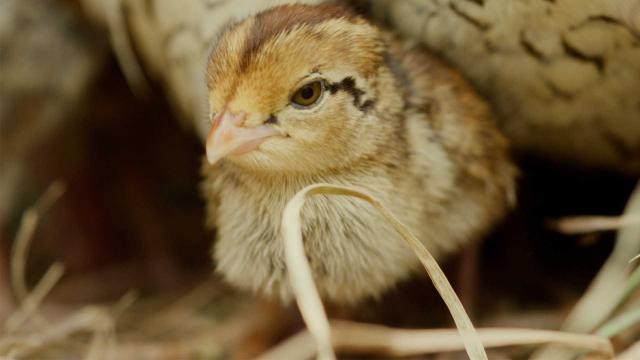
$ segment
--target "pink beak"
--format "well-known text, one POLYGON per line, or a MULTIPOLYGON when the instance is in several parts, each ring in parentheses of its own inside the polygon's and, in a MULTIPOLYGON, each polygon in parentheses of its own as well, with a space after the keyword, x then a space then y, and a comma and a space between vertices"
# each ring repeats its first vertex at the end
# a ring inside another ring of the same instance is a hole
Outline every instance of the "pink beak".
POLYGON ((265 125, 249 128, 241 126, 245 116, 244 113, 232 114, 229 111, 225 110, 215 116, 213 120, 212 125, 206 140, 206 151, 208 162, 212 164, 227 156, 243 154, 257 149, 263 141, 272 136, 279 135, 277 131, 270 126, 265 125))

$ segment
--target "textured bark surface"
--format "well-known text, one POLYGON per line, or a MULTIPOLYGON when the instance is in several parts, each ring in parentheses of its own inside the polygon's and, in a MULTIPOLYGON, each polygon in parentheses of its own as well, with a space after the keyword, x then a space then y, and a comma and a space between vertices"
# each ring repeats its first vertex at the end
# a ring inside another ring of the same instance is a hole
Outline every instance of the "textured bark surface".
POLYGON ((441 54, 461 70, 492 103, 500 117, 501 126, 518 150, 556 161, 573 162, 595 167, 612 168, 640 173, 640 0, 412 0, 400 1, 372 0, 372 13, 403 34, 414 38, 441 54))

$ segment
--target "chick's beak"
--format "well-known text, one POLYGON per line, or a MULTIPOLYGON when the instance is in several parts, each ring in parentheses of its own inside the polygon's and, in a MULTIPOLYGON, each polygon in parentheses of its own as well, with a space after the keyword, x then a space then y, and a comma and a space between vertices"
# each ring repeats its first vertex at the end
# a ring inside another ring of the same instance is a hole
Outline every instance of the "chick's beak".
POLYGON ((214 164, 222 158, 231 155, 238 155, 249 152, 258 148, 263 141, 269 137, 280 134, 275 129, 270 126, 264 125, 259 125, 255 127, 245 127, 241 125, 245 117, 244 113, 233 114, 226 110, 215 116, 212 122, 212 126, 207 136, 206 143, 206 153, 209 164, 214 164))

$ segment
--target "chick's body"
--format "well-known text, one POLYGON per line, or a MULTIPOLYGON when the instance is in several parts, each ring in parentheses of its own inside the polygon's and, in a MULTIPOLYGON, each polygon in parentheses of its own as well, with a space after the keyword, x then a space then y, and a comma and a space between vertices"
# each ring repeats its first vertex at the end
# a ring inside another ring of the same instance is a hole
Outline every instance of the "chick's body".
MULTIPOLYGON (((407 225, 437 258, 483 236, 504 214, 513 198, 515 169, 508 159, 506 142, 493 125, 489 109, 457 73, 432 56, 401 41, 346 10, 331 6, 287 5, 266 10, 231 27, 221 35, 211 55, 208 67, 209 103, 214 122, 207 146, 211 164, 204 165, 205 180, 203 188, 208 205, 208 221, 217 231, 214 255, 219 272, 232 284, 287 301, 293 296, 288 284, 280 228, 282 212, 287 201, 304 186, 317 182, 363 187, 382 201, 400 220, 407 225), (247 139, 240 145, 223 145, 244 133, 247 139)), ((417 259, 388 224, 367 203, 351 198, 318 196, 309 200, 302 213, 304 246, 322 297, 340 303, 353 303, 370 296, 377 296, 420 267, 417 259)))

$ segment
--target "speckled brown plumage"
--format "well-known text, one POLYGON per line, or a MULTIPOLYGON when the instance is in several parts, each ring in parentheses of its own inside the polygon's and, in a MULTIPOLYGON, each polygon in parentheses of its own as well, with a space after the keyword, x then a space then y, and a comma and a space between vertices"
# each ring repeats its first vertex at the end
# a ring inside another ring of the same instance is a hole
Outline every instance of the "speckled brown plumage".
MULTIPOLYGON (((208 224, 217 231, 214 253, 218 271, 233 285, 287 301, 292 295, 287 280, 279 229, 284 204, 302 187, 317 182, 362 186, 383 201, 418 236, 435 256, 440 257, 482 237, 502 217, 513 202, 515 169, 508 158, 506 141, 495 128, 490 111, 460 75, 429 54, 398 39, 344 9, 331 6, 288 5, 276 7, 240 22, 222 34, 213 50, 207 67, 210 114, 216 117, 210 137, 215 137, 222 113, 243 114, 236 126, 244 131, 271 131, 256 149, 204 165, 203 191, 208 203, 208 224), (302 109, 291 104, 292 93, 310 81, 322 81, 325 90, 314 106, 302 109)), ((377 296, 420 267, 417 259, 371 207, 356 199, 316 197, 303 207, 303 235, 306 249, 321 296, 338 303, 354 303, 366 297, 377 296)))

